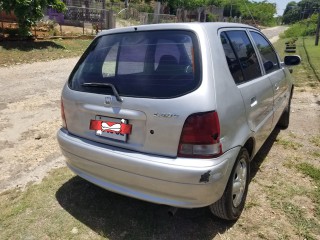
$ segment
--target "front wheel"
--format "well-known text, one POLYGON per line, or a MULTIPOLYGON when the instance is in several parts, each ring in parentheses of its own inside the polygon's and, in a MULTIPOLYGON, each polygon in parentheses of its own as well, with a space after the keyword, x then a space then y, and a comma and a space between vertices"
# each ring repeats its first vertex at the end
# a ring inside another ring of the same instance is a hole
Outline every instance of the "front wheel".
POLYGON ((223 196, 216 202, 209 206, 210 209, 213 214, 220 218, 228 220, 234 220, 238 219, 242 212, 244 207, 247 194, 250 174, 250 167, 249 156, 248 151, 244 148, 242 148, 238 155, 232 171, 225 190, 223 196))

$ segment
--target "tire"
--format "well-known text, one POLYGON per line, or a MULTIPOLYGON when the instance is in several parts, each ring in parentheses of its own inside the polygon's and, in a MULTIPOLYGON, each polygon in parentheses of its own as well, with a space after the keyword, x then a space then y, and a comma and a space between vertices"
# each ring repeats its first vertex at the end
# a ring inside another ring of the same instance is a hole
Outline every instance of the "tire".
POLYGON ((243 210, 245 204, 248 188, 250 173, 250 167, 249 156, 248 151, 244 148, 242 148, 239 153, 230 176, 225 190, 222 197, 216 202, 209 206, 211 212, 216 216, 223 219, 228 220, 237 220, 240 216, 243 210))
POLYGON ((288 103, 281 116, 277 124, 277 128, 278 127, 283 130, 288 128, 289 124, 290 116, 291 107, 291 103, 292 93, 289 99, 288 103))

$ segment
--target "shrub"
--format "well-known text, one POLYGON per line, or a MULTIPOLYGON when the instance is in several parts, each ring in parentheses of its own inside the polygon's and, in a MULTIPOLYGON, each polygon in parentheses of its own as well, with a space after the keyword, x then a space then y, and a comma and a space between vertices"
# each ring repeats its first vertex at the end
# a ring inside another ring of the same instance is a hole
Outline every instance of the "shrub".
POLYGON ((283 37, 288 38, 304 36, 311 36, 315 35, 316 31, 317 21, 317 16, 315 13, 311 18, 298 22, 290 26, 290 28, 286 30, 282 36, 283 37))

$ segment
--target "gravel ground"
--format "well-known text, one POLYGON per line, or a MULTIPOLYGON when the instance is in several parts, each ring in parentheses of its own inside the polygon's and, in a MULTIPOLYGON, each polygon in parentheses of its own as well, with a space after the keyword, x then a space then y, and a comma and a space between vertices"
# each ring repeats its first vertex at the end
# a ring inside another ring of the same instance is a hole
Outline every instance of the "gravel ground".
POLYGON ((66 59, 13 66, 13 67, 0 68, 0 167, 1 171, 0 180, 0 192, 16 186, 23 187, 29 182, 36 182, 41 180, 45 176, 47 172, 53 168, 65 165, 56 140, 56 133, 61 124, 60 119, 60 95, 62 87, 78 58, 71 59, 66 59))
POLYGON ((272 43, 277 41, 279 39, 279 35, 283 32, 289 27, 286 26, 277 26, 275 27, 264 29, 262 31, 266 36, 272 43))

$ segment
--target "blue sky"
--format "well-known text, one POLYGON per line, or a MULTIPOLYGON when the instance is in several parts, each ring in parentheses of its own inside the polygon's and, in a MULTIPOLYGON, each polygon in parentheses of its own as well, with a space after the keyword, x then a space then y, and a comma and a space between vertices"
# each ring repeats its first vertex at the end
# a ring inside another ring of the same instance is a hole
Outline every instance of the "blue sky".
MULTIPOLYGON (((294 0, 266 0, 271 3, 276 3, 277 5, 277 15, 282 15, 288 3, 292 1, 298 2, 300 1, 294 0)), ((264 0, 252 0, 257 2, 261 2, 264 0)))

